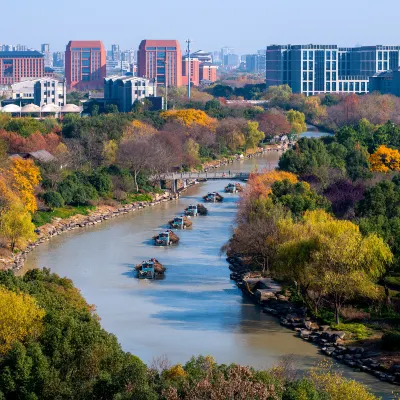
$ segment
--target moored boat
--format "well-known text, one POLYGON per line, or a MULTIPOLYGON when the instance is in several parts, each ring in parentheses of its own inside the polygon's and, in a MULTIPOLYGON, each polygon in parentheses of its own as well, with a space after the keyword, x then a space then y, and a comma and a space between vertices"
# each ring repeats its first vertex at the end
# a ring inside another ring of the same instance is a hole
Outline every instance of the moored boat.
POLYGON ((159 234, 153 237, 153 239, 155 243, 155 245, 160 246, 168 246, 172 244, 176 244, 179 242, 180 238, 171 230, 167 230, 167 231, 159 233, 159 234))
POLYGON ((198 206, 196 205, 189 205, 185 210, 185 215, 188 216, 194 217, 198 215, 198 206))
POLYGON ((239 183, 229 183, 225 188, 225 192, 228 193, 233 193, 242 192, 243 190, 243 188, 241 184, 239 183))

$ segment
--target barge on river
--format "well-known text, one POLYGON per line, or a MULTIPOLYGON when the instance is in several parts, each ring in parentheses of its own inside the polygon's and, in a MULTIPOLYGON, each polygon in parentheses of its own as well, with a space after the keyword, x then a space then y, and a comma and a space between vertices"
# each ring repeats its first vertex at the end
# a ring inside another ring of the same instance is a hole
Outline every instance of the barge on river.
POLYGON ((167 230, 167 231, 159 233, 159 234, 153 237, 153 239, 155 243, 155 245, 160 246, 167 246, 178 243, 180 239, 173 231, 169 230, 167 230))
POLYGON ((179 216, 181 217, 176 217, 172 220, 169 221, 169 226, 170 224, 171 228, 178 229, 184 229, 188 228, 192 226, 192 223, 187 216, 179 216))
POLYGON ((137 275, 139 279, 155 279, 159 276, 163 276, 166 270, 166 268, 157 260, 153 258, 154 259, 152 259, 148 261, 144 261, 141 263, 136 265, 135 268, 137 275))
POLYGON ((206 201, 205 202, 215 203, 216 202, 222 202, 224 198, 217 192, 211 192, 209 193, 202 198, 206 201))
POLYGON ((198 214, 198 209, 197 205, 189 205, 185 210, 184 212, 186 216, 196 217, 198 214))
POLYGON ((233 193, 242 192, 243 190, 243 188, 241 184, 239 183, 229 183, 225 188, 225 192, 228 193, 233 193))

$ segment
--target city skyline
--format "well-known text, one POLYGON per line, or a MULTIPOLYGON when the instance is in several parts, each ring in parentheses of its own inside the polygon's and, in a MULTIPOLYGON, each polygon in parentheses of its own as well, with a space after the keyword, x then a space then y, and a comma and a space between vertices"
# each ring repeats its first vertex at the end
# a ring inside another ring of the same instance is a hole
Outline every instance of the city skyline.
POLYGON ((4 15, 18 15, 21 28, 15 31, 12 18, 5 18, 2 22, 3 31, 2 42, 15 44, 20 43, 39 50, 41 43, 50 43, 50 51, 63 51, 69 40, 102 40, 108 50, 112 44, 119 44, 121 49, 137 49, 142 39, 177 39, 182 45, 188 37, 192 40, 192 48, 212 51, 227 46, 235 47, 237 54, 253 53, 269 44, 300 43, 316 43, 315 36, 319 43, 336 43, 342 46, 350 46, 372 44, 397 45, 394 30, 387 29, 396 26, 396 8, 400 7, 392 0, 382 0, 379 6, 392 11, 385 15, 385 19, 378 20, 373 7, 366 8, 361 0, 336 0, 335 7, 340 13, 321 13, 321 4, 316 0, 306 0, 300 3, 294 3, 290 0, 284 0, 277 4, 267 0, 253 0, 245 12, 240 11, 244 4, 234 0, 217 2, 206 0, 201 4, 207 13, 199 13, 199 8, 182 0, 172 0, 168 2, 154 1, 150 13, 147 5, 139 3, 135 4, 127 0, 120 0, 119 5, 114 10, 118 18, 108 18, 113 11, 105 1, 88 0, 84 3, 74 0, 69 0, 67 12, 64 4, 52 4, 52 12, 66 13, 70 10, 80 10, 74 13, 73 18, 56 18, 46 20, 46 25, 38 24, 36 29, 31 29, 34 21, 40 20, 43 8, 48 6, 43 0, 39 0, 23 6, 15 3, 7 3, 3 8, 4 15), (151 18, 137 18, 148 13, 151 18), (203 20, 207 19, 206 30, 203 20))

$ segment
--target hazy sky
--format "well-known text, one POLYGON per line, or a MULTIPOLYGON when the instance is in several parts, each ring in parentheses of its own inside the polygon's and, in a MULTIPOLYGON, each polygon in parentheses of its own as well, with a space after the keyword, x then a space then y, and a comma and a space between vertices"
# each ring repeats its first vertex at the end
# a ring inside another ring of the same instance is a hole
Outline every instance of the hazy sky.
POLYGON ((193 41, 192 50, 201 49, 209 51, 226 46, 235 48, 238 54, 253 52, 269 44, 306 43, 337 44, 345 46, 352 46, 356 44, 400 44, 400 36, 398 32, 399 0, 382 0, 375 2, 367 0, 200 0, 54 0, 3 0, 0 14, 0 44, 24 44, 38 49, 41 43, 50 43, 51 50, 63 50, 70 39, 102 39, 107 49, 114 43, 118 43, 124 49, 132 48, 137 49, 141 39, 178 39, 183 47, 188 37, 193 41))

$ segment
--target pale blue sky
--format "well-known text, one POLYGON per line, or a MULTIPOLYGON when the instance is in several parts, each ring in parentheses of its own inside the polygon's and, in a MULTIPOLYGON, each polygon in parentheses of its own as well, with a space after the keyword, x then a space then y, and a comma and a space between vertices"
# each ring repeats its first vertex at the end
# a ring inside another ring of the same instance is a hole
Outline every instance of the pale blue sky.
POLYGON ((38 49, 41 43, 50 43, 52 50, 63 50, 70 39, 102 39, 107 49, 114 43, 118 43, 124 49, 132 48, 137 49, 141 39, 179 39, 183 48, 185 39, 189 37, 193 42, 192 49, 215 50, 225 46, 234 47, 239 54, 253 52, 270 44, 280 44, 321 43, 351 46, 358 44, 400 44, 400 36, 398 32, 400 4, 398 0, 297 0, 140 0, 2 0, 0 16, 0 43, 11 44, 21 43, 38 49))

